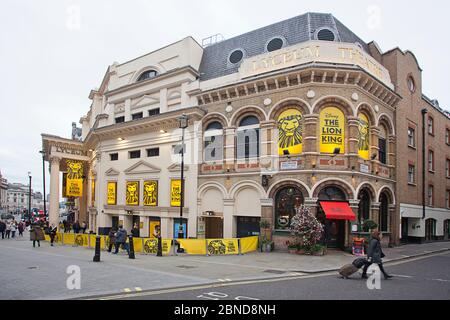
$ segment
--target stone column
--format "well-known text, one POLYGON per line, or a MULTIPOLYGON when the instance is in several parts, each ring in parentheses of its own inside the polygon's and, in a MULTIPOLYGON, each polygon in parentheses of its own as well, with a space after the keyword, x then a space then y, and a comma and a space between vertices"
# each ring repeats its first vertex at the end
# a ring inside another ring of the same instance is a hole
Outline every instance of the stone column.
POLYGON ((233 238, 233 234, 235 233, 235 227, 234 214, 233 216, 234 210, 234 200, 232 200, 224 199, 223 226, 223 237, 226 238, 233 238))
POLYGON ((396 166, 396 138, 394 135, 390 135, 389 138, 388 157, 388 164, 390 168, 390 175, 391 179, 396 179, 395 164, 396 166))
POLYGON ((261 216, 262 220, 264 220, 270 223, 270 231, 268 231, 262 229, 261 228, 260 233, 263 237, 265 231, 266 232, 267 232, 267 236, 269 240, 272 240, 273 232, 275 228, 274 211, 274 204, 272 199, 265 199, 261 201, 261 216))
POLYGON ((61 159, 57 157, 50 157, 50 172, 51 170, 50 179, 50 197, 49 220, 50 224, 55 224, 57 227, 59 224, 59 185, 60 161, 61 159))
POLYGON ((224 156, 226 168, 230 168, 232 172, 233 171, 235 160, 235 138, 236 128, 234 127, 227 127, 229 128, 225 128, 224 133, 225 137, 224 142, 225 150, 225 154, 224 156))
POLYGON ((167 96, 168 91, 167 88, 165 88, 160 90, 160 112, 163 113, 168 111, 168 107, 167 96))
POLYGON ((263 170, 271 171, 274 167, 274 158, 273 149, 273 145, 275 144, 274 135, 276 127, 275 121, 269 121, 261 123, 261 143, 260 162, 263 170))
MULTIPOLYGON (((353 239, 351 227, 351 223, 350 221, 346 221, 346 234, 345 245, 348 249, 349 248, 352 246, 353 239)), ((357 220, 358 218, 359 204, 360 200, 350 200, 349 203, 352 210, 356 217, 357 220)), ((358 221, 354 221, 352 222, 356 222, 358 221)))
POLYGON ((127 99, 125 102, 125 119, 126 123, 127 121, 131 121, 132 120, 131 111, 131 99, 127 99))
MULTIPOLYGON (((371 213, 370 220, 374 221, 375 223, 379 225, 380 222, 379 220, 380 214, 380 203, 376 202, 375 202, 373 203, 372 204, 372 208, 371 213)), ((377 227, 379 228, 381 226, 377 227)))
POLYGON ((371 171, 374 175, 379 169, 378 168, 379 161, 378 158, 379 150, 378 143, 380 131, 379 128, 375 127, 371 127, 370 130, 371 140, 370 138, 371 144, 371 149, 370 156, 372 157, 373 154, 376 154, 378 156, 374 159, 376 160, 371 160, 371 171))
POLYGON ((172 219, 168 217, 161 217, 161 237, 166 239, 170 239, 174 237, 173 236, 172 219))
POLYGON ((140 216, 140 224, 144 225, 143 226, 141 229, 139 225, 140 231, 140 237, 144 237, 144 238, 152 236, 149 234, 150 230, 150 221, 149 217, 140 216))
POLYGON ((359 119, 356 117, 348 117, 348 142, 347 147, 348 145, 348 149, 346 152, 349 156, 349 168, 357 168, 358 166, 359 157, 358 146, 358 135, 359 119))
POLYGON ((318 134, 319 118, 319 114, 313 114, 309 115, 305 115, 304 118, 303 141, 303 153, 305 156, 305 169, 310 169, 314 167, 312 166, 317 166, 317 158, 319 153, 318 140, 319 135, 318 134))

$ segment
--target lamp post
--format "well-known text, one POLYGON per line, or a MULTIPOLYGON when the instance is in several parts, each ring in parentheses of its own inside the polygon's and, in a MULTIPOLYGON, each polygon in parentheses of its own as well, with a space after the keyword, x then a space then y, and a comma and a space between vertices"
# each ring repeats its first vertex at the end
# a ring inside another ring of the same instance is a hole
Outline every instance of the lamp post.
POLYGON ((185 135, 185 130, 188 126, 188 116, 184 114, 183 115, 179 117, 179 128, 182 129, 182 137, 181 158, 181 179, 180 200, 180 218, 179 223, 178 238, 180 239, 184 238, 183 229, 183 225, 182 220, 183 216, 184 198, 184 162, 185 144, 184 133, 185 135))
POLYGON ((31 222, 31 183, 32 179, 31 172, 28 172, 29 182, 29 187, 28 204, 28 217, 30 224, 31 222))
POLYGON ((43 174, 43 190, 44 208, 44 214, 46 217, 47 212, 46 211, 46 193, 45 176, 45 151, 39 151, 42 155, 43 174))

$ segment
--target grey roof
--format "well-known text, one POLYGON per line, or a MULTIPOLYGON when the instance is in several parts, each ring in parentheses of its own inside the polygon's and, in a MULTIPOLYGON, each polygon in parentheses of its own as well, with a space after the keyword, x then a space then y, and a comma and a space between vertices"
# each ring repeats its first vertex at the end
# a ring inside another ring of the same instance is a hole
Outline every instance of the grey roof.
POLYGON ((308 13, 267 26, 235 37, 204 48, 204 51, 200 67, 200 77, 203 81, 231 74, 238 71, 240 63, 234 65, 229 62, 229 56, 235 49, 242 49, 244 53, 244 58, 255 56, 266 52, 266 45, 272 38, 279 37, 283 38, 286 42, 285 46, 289 46, 308 41, 313 40, 316 31, 323 28, 327 28, 333 31, 336 37, 337 41, 352 43, 360 43, 364 50, 368 52, 368 48, 367 44, 345 26, 331 14, 315 13, 308 13))

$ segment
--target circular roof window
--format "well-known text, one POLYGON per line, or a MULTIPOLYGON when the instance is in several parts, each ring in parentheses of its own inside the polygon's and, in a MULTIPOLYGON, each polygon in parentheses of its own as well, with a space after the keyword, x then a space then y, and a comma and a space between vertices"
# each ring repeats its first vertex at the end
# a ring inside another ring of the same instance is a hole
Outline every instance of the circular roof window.
POLYGON ((244 54, 243 51, 238 49, 238 50, 233 51, 229 57, 229 61, 233 64, 239 63, 243 58, 244 54))
POLYGON ((275 38, 271 40, 270 40, 267 45, 266 48, 268 52, 270 52, 278 50, 282 48, 284 44, 284 43, 283 39, 279 38, 275 38))
POLYGON ((317 34, 317 38, 318 40, 327 41, 333 41, 335 40, 335 36, 333 32, 329 29, 321 29, 317 34))

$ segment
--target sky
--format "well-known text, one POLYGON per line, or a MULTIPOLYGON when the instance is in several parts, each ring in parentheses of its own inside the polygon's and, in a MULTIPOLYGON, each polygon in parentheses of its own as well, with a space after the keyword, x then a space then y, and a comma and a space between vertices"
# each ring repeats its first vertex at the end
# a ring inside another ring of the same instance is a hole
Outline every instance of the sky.
MULTIPOLYGON (((411 50, 416 56, 423 70, 423 92, 432 99, 438 99, 443 108, 450 110, 450 93, 447 76, 450 70, 450 44, 448 36, 448 22, 449 2, 442 0, 425 1, 409 0, 382 1, 318 0, 311 1, 291 0, 270 1, 266 0, 245 1, 241 0, 146 0, 94 0, 2 0, 0 6, 0 172, 11 182, 28 183, 28 171, 33 175, 32 188, 37 191, 42 191, 41 132, 71 138, 71 122, 76 122, 88 112, 90 104, 88 97, 90 90, 99 87, 108 66, 115 62, 125 62, 191 35, 199 42, 204 38, 220 33, 227 39, 258 28, 308 12, 331 13, 366 42, 375 40, 384 52, 399 46, 403 50, 411 50)), ((47 165, 46 192, 50 189, 47 165)))

